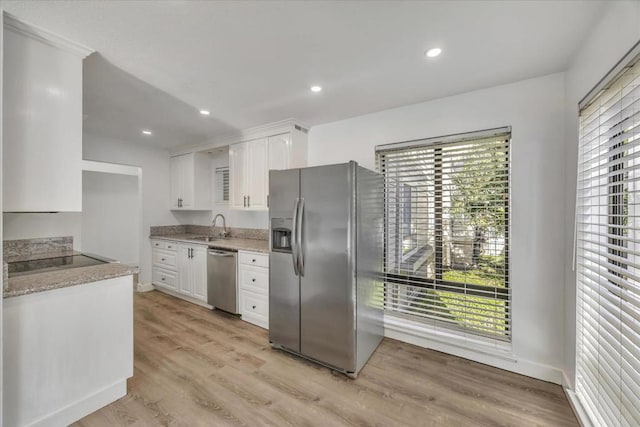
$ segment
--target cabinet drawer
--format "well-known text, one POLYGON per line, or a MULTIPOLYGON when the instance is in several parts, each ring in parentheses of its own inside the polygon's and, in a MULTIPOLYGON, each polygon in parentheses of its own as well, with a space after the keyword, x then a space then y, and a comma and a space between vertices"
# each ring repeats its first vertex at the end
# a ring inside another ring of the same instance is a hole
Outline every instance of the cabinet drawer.
POLYGON ((154 285, 163 286, 172 289, 177 289, 177 278, 175 273, 167 271, 162 270, 157 268, 153 268, 152 273, 152 282, 154 285))
POLYGON ((152 252, 153 264, 158 266, 172 270, 175 270, 177 266, 177 258, 176 254, 167 251, 155 250, 155 248, 152 252))
POLYGON ((249 291, 240 291, 240 313, 243 320, 264 328, 268 328, 268 296, 255 294, 249 291))
POLYGON ((269 278, 268 269, 257 267, 243 266, 239 267, 239 288, 242 290, 247 290, 264 295, 268 295, 269 285, 269 278))
POLYGON ((157 249, 168 250, 166 251, 176 252, 177 244, 174 242, 162 240, 152 240, 152 248, 157 249))
POLYGON ((268 254, 262 254, 250 252, 239 252, 239 256, 238 258, 240 264, 249 265, 267 268, 269 267, 269 263, 268 254))

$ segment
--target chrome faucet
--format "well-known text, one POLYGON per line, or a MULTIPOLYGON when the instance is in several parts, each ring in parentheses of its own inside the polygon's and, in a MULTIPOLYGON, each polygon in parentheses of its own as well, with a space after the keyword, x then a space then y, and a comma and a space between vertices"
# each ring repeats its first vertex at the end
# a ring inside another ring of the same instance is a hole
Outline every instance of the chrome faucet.
POLYGON ((211 226, 212 228, 215 227, 216 223, 218 217, 221 217, 223 222, 223 230, 220 234, 221 236, 225 238, 229 236, 229 233, 226 228, 226 221, 224 215, 220 214, 218 214, 213 218, 211 226))

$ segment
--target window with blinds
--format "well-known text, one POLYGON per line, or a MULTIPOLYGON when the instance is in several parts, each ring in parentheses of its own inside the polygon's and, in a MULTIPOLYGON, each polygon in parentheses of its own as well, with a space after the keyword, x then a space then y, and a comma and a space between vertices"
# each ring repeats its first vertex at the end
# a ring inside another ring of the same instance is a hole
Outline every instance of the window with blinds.
POLYGON ((385 311, 425 322, 436 322, 476 334, 510 341, 509 233, 510 183, 510 127, 452 136, 378 146, 376 150, 378 171, 385 177, 385 311))
POLYGON ((215 169, 215 187, 216 189, 215 200, 217 204, 228 204, 229 200, 229 167, 219 167, 215 169))
POLYGON ((576 216, 577 330, 576 369, 576 393, 595 426, 640 426, 640 60, 640 44, 591 93, 580 105, 579 153, 576 216))

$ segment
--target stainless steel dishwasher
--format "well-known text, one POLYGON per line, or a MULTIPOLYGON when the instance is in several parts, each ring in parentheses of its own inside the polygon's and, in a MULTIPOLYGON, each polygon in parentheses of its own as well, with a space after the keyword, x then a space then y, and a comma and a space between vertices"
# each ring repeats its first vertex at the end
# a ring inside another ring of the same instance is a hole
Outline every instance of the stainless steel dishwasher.
POLYGON ((217 309, 223 310, 230 313, 238 314, 238 304, 236 278, 236 274, 237 252, 214 249, 209 249, 207 259, 207 289, 208 303, 217 309))

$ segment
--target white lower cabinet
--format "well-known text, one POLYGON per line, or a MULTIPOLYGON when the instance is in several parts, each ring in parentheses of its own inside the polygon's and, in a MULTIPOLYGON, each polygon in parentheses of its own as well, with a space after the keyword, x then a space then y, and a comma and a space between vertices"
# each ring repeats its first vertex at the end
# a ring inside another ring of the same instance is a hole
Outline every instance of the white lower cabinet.
POLYGON ((193 297, 199 300, 206 302, 207 300, 207 247, 194 246, 192 252, 192 257, 190 263, 190 269, 191 273, 190 278, 192 282, 192 287, 193 297))
POLYGON ((207 246, 202 246, 178 243, 152 239, 152 284, 163 290, 168 290, 178 296, 184 296, 188 299, 194 299, 206 303, 207 299, 207 264, 207 246))
POLYGON ((177 290, 177 277, 176 272, 169 271, 159 268, 154 267, 152 273, 152 283, 155 285, 164 287, 173 290, 177 290))
POLYGON ((268 329, 269 310, 269 285, 268 254, 243 251, 239 251, 238 262, 238 274, 239 306, 240 314, 243 320, 266 329, 268 329))

